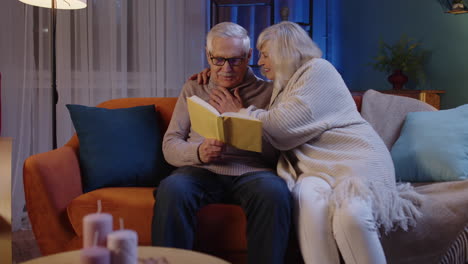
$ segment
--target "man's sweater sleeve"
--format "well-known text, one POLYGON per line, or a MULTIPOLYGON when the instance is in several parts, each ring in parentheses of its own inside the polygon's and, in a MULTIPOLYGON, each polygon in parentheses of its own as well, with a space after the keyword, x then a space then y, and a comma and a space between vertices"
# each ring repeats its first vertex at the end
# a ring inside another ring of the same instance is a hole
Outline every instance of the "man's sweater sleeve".
POLYGON ((186 83, 179 97, 174 109, 170 123, 163 139, 163 151, 166 161, 172 165, 178 167, 189 165, 201 164, 198 155, 198 148, 201 142, 188 142, 190 130, 191 125, 186 102, 188 84, 186 83))

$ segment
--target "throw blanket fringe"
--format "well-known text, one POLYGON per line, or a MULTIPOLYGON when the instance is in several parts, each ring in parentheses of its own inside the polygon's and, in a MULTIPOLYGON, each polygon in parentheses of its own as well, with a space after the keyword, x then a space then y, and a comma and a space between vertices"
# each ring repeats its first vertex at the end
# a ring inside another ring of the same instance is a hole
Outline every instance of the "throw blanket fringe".
POLYGON ((449 248, 447 252, 441 259, 438 264, 464 264, 468 263, 468 224, 449 248))
POLYGON ((351 197, 361 197, 366 200, 370 199, 372 202, 374 219, 378 228, 382 228, 385 234, 400 227, 407 232, 409 226, 416 226, 416 219, 423 215, 419 210, 423 196, 417 193, 409 183, 399 184, 394 188, 379 188, 371 182, 365 184, 360 177, 345 177, 336 183, 331 199, 332 203, 332 207, 338 207, 351 197))

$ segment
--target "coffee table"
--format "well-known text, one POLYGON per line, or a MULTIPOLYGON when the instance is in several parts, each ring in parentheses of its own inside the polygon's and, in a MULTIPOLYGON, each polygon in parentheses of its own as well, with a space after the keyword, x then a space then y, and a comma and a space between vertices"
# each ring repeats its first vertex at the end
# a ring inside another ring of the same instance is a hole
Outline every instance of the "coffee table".
MULTIPOLYGON (((143 259, 147 259, 151 258, 155 259, 165 257, 168 263, 169 264, 201 264, 199 263, 208 264, 228 264, 230 263, 219 258, 202 253, 193 251, 173 248, 161 247, 140 246, 138 249, 138 253, 139 263, 144 263, 143 259)), ((37 258, 23 263, 26 264, 80 264, 80 250, 75 250, 37 258)))

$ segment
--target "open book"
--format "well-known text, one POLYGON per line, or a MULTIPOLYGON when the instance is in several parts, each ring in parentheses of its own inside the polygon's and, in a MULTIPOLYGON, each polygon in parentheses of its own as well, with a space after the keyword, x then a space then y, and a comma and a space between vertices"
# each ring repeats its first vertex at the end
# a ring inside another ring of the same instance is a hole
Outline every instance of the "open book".
POLYGON ((212 106, 207 102, 196 96, 192 96, 187 98, 188 109, 192 128, 197 133, 206 138, 211 138, 219 140, 240 149, 251 151, 262 152, 262 121, 244 114, 229 112, 221 114, 212 106))

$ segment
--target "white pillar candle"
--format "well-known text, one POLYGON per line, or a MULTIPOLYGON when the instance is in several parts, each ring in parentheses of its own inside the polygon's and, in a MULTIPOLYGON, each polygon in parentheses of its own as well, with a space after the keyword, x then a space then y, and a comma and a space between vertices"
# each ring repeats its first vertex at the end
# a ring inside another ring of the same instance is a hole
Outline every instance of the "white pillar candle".
POLYGON ((106 247, 106 243, 107 235, 112 232, 113 222, 112 215, 105 213, 94 213, 86 215, 83 219, 83 247, 85 248, 95 246, 99 246, 106 247), (98 235, 97 240, 95 245, 94 237, 97 232, 98 235))
POLYGON ((89 247, 81 250, 80 255, 80 264, 111 264, 111 257, 110 252, 107 248, 101 247, 89 247))
POLYGON ((108 235, 107 240, 107 247, 111 252, 111 258, 112 264, 137 264, 138 255, 137 251, 138 241, 138 237, 136 232, 132 230, 120 230, 112 232, 108 235))

